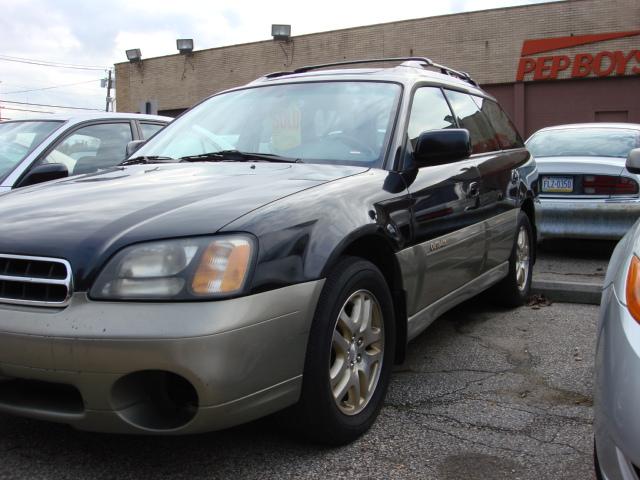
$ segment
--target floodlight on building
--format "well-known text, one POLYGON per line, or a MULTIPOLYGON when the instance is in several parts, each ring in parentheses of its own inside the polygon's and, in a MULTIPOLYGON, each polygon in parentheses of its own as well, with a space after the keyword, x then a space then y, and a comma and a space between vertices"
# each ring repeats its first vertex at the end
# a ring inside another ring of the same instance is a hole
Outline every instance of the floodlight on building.
POLYGON ((272 24, 271 33, 274 40, 284 40, 288 41, 291 36, 291 25, 277 24, 272 24))
POLYGON ((135 49, 132 49, 126 50, 126 55, 128 60, 133 63, 142 61, 141 52, 142 51, 138 48, 135 49))
POLYGON ((194 44, 193 39, 178 39, 177 38, 176 43, 177 48, 181 54, 189 55, 193 52, 194 44))

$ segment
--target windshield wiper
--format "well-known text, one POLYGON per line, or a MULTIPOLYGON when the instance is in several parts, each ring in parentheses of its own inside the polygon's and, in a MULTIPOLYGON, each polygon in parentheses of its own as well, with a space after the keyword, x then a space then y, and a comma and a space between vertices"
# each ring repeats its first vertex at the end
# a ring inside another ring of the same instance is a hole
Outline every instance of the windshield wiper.
POLYGON ((233 161, 241 162, 258 161, 293 163, 304 163, 301 159, 292 158, 266 153, 258 153, 244 152, 237 150, 222 150, 220 151, 212 152, 196 155, 180 157, 180 162, 191 162, 208 161, 212 162, 233 161))
POLYGON ((174 162, 177 160, 173 158, 166 156, 139 156, 128 159, 124 161, 119 164, 121 166, 143 164, 163 163, 174 162))

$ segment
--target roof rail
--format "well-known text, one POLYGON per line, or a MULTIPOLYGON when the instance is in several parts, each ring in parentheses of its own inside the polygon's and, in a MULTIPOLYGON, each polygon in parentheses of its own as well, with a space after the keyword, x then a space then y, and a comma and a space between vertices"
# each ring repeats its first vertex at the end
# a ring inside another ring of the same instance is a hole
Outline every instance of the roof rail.
POLYGON ((367 59, 335 62, 323 64, 305 66, 289 71, 285 71, 275 72, 265 75, 264 78, 276 78, 282 76, 294 74, 303 73, 314 70, 330 67, 373 63, 396 62, 403 62, 402 66, 417 66, 408 62, 415 62, 424 68, 434 68, 444 74, 456 77, 478 87, 478 83, 472 79, 468 73, 452 69, 443 65, 438 64, 425 57, 391 57, 389 58, 367 59))

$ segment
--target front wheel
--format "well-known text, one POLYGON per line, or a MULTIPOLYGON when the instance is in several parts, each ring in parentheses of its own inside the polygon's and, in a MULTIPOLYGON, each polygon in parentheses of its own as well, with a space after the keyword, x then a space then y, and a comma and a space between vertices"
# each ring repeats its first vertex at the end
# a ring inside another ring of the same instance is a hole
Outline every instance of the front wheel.
POLYGON ((351 442, 371 427, 382 405, 389 381, 394 358, 395 336, 395 323, 392 299, 385 279, 376 266, 367 261, 352 257, 344 257, 337 265, 327 279, 319 301, 309 336, 301 397, 299 403, 293 410, 298 431, 310 440, 326 444, 339 445, 351 442))
POLYGON ((492 292, 497 303, 509 307, 515 307, 523 305, 528 300, 531 291, 531 287, 533 264, 533 250, 534 246, 532 242, 533 237, 531 225, 528 217, 524 212, 519 212, 516 233, 514 242, 509 260, 509 271, 507 276, 499 283, 493 287, 492 292))

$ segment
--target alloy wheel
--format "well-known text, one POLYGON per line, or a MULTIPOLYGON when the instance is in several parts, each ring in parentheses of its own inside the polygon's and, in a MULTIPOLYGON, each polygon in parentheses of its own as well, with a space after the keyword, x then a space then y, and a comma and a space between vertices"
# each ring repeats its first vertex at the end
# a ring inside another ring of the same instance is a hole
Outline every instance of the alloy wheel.
POLYGON ((330 387, 336 404, 341 412, 348 415, 356 415, 366 408, 376 389, 380 376, 384 353, 384 321, 379 303, 372 293, 366 290, 358 290, 348 298, 341 309, 335 324, 332 340, 329 370, 330 387))
POLYGON ((518 288, 521 292, 526 289, 529 273, 530 253, 529 236, 525 227, 521 226, 518 232, 516 247, 516 279, 518 288))

